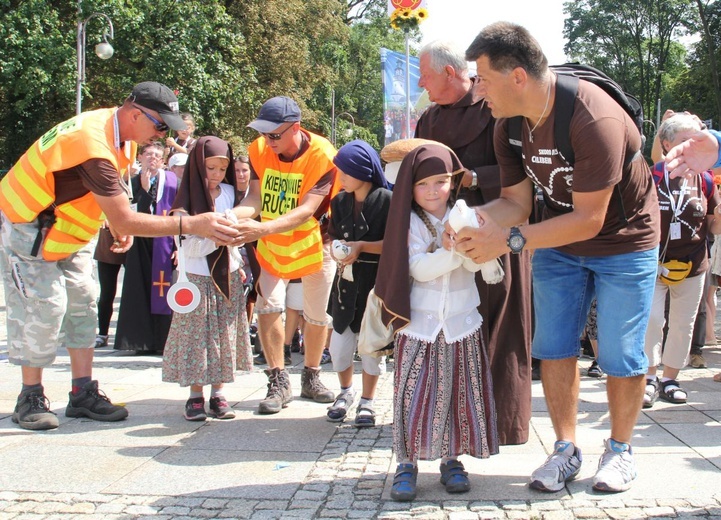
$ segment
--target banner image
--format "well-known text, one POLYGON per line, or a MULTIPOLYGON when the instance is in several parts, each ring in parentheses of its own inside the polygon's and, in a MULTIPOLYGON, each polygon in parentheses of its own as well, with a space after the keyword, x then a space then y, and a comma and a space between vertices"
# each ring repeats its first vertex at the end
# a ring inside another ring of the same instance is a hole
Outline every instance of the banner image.
POLYGON ((397 140, 413 137, 417 120, 425 108, 430 104, 427 94, 424 89, 418 86, 419 76, 419 58, 410 56, 410 83, 411 119, 410 123, 411 135, 406 135, 406 58, 405 54, 392 51, 381 47, 382 80, 384 96, 385 145, 397 140))

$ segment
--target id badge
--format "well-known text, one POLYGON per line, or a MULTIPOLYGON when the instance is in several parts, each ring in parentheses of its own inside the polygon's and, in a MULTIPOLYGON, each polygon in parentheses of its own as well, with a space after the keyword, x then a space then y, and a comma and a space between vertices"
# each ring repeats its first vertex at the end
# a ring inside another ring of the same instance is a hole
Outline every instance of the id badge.
POLYGON ((670 225, 670 240, 676 240, 681 238, 681 223, 679 222, 672 222, 670 225))

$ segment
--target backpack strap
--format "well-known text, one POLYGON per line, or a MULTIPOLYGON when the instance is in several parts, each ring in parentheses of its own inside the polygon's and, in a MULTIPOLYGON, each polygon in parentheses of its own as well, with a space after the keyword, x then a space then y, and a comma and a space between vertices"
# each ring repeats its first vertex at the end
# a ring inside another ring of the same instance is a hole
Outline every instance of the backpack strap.
POLYGON ((702 181, 702 189, 705 196, 710 202, 713 192, 714 181, 713 174, 709 171, 705 171, 701 173, 702 181))
POLYGON ((575 154, 570 143, 570 126, 575 106, 575 102, 578 92, 579 78, 566 74, 556 73, 556 89, 554 105, 555 112, 554 125, 554 138, 556 147, 564 160, 571 166, 575 163, 575 154))

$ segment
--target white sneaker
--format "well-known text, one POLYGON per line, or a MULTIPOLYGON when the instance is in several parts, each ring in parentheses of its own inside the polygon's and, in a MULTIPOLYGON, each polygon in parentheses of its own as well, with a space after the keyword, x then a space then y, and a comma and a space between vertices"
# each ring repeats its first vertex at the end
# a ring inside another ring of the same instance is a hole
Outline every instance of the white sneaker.
POLYGON ((356 394, 352 387, 351 388, 339 394, 336 398, 334 402, 329 408, 327 414, 327 420, 331 422, 343 422, 347 414, 354 402, 356 394))
POLYGON ((581 451, 572 442, 564 441, 556 441, 554 448, 554 452, 549 456, 544 464, 534 471, 530 479, 530 487, 537 490, 549 492, 557 492, 564 488, 566 482, 574 479, 579 472, 582 462, 582 458, 581 451))
POLYGON ((620 443, 618 443, 612 439, 604 441, 605 451, 601 457, 597 471, 593 479, 593 489, 606 492, 619 492, 628 490, 631 486, 632 481, 636 478, 637 474, 636 466, 633 458, 630 445, 626 451, 618 452, 613 449, 614 446, 618 448, 620 443))

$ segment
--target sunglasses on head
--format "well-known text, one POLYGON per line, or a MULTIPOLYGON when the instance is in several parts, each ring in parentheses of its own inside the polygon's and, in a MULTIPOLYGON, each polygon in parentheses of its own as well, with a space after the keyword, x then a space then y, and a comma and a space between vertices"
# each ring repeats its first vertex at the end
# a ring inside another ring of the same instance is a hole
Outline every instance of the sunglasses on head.
POLYGON ((170 129, 167 124, 157 119, 148 113, 143 110, 137 105, 132 105, 136 108, 142 113, 154 124, 155 128, 158 132, 166 132, 170 129))
POLYGON ((293 123, 291 125, 285 128, 285 129, 278 133, 265 133, 261 132, 261 135, 271 140, 276 141, 281 139, 283 134, 288 130, 293 127, 293 123))

